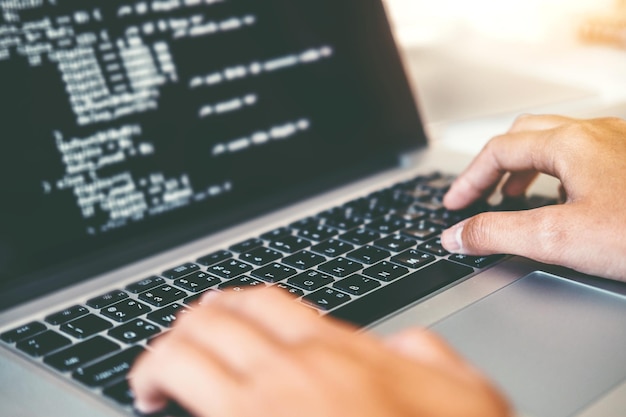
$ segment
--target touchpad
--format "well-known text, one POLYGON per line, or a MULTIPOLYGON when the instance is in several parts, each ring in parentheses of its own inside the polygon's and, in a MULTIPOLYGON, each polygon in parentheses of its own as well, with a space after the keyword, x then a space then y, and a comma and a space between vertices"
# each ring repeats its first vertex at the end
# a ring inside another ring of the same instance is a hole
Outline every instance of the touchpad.
POLYGON ((432 328, 444 337, 466 357, 500 386, 518 410, 539 417, 562 417, 571 416, 626 379, 626 297, 541 272, 535 272, 527 276, 435 324, 432 328))

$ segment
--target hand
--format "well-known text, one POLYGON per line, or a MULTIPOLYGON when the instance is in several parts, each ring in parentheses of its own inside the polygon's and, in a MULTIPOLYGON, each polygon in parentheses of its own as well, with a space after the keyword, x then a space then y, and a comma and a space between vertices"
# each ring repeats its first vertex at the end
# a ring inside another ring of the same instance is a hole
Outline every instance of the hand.
POLYGON ((299 305, 286 295, 272 288, 238 293, 214 294, 191 312, 178 320, 174 329, 156 341, 152 350, 142 355, 131 372, 130 383, 136 396, 136 409, 148 414, 160 410, 172 399, 198 417, 255 417, 262 416, 285 417, 341 417, 350 416, 373 417, 453 417, 509 417, 507 405, 500 396, 484 379, 437 338, 421 330, 413 330, 396 336, 385 342, 328 318, 322 318, 315 312, 299 305))
POLYGON ((478 199, 486 198, 507 174, 502 189, 504 196, 522 196, 541 171, 560 179, 565 199, 565 204, 518 212, 503 212, 483 213, 460 223, 442 234, 442 244, 448 251, 472 255, 485 255, 497 253, 516 254, 547 263, 563 265, 582 272, 614 279, 626 280, 626 146, 626 122, 616 118, 580 120, 557 116, 522 116, 516 120, 509 132, 490 141, 463 174, 459 176, 445 197, 444 204, 450 210, 462 209, 478 199))

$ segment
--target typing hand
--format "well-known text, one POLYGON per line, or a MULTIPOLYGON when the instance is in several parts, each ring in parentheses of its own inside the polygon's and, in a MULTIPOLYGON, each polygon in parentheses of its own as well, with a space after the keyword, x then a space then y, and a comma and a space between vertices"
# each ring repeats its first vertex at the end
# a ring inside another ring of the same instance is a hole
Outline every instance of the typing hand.
POLYGON ((528 116, 519 117, 508 132, 491 140, 462 175, 458 177, 445 197, 444 204, 450 210, 462 209, 478 199, 486 198, 507 174, 502 190, 504 195, 514 197, 523 195, 540 172, 559 178, 565 204, 520 212, 497 212, 480 214, 461 223, 444 232, 442 239, 443 246, 449 251, 471 255, 485 255, 497 253, 510 253, 549 263, 562 265, 582 272, 626 281, 626 207, 626 122, 616 118, 580 120, 557 116, 528 116))
POLYGON ((351 327, 319 316, 313 311, 299 305, 286 295, 275 290, 262 289, 238 293, 215 294, 179 320, 173 330, 157 340, 152 351, 140 357, 131 373, 131 384, 136 396, 136 409, 150 414, 164 407, 171 399, 196 416, 225 417, 255 417, 262 416, 285 417, 342 417, 346 416, 377 417, 425 416, 504 417, 509 415, 507 405, 488 383, 438 338, 421 330, 412 330, 383 341, 367 334, 359 334, 351 327))

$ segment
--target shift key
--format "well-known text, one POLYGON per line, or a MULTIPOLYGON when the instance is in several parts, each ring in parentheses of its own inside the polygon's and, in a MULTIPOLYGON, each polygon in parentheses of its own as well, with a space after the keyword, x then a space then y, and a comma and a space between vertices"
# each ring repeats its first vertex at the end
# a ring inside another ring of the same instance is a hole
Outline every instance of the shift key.
POLYGON ((102 386, 124 378, 130 370, 137 357, 145 350, 139 346, 133 346, 127 350, 89 366, 79 368, 73 373, 73 377, 79 381, 91 387, 102 386))

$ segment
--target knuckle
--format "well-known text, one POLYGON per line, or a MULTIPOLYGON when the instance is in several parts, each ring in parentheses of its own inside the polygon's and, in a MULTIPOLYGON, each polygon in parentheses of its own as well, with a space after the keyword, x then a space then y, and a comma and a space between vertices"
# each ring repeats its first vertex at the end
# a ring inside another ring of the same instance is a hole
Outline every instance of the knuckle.
POLYGON ((530 114, 519 114, 515 119, 510 129, 510 132, 515 132, 524 130, 524 128, 532 118, 536 117, 535 116, 530 114))
POLYGON ((547 215, 543 213, 540 215, 535 215, 531 220, 536 226, 538 238, 536 241, 537 258, 542 261, 549 262, 553 262, 559 259, 564 247, 568 245, 571 237, 571 233, 569 228, 565 226, 563 220, 554 215, 547 215))
POLYGON ((495 149, 501 141, 506 140, 507 134, 502 134, 504 135, 498 135, 494 136, 488 140, 484 147, 484 150, 490 152, 494 151, 495 149))
POLYGON ((594 133, 593 124, 589 122, 580 120, 575 120, 564 125, 557 129, 553 142, 558 146, 564 149, 570 149, 578 151, 581 147, 585 148, 591 143, 595 142, 599 137, 594 133))

